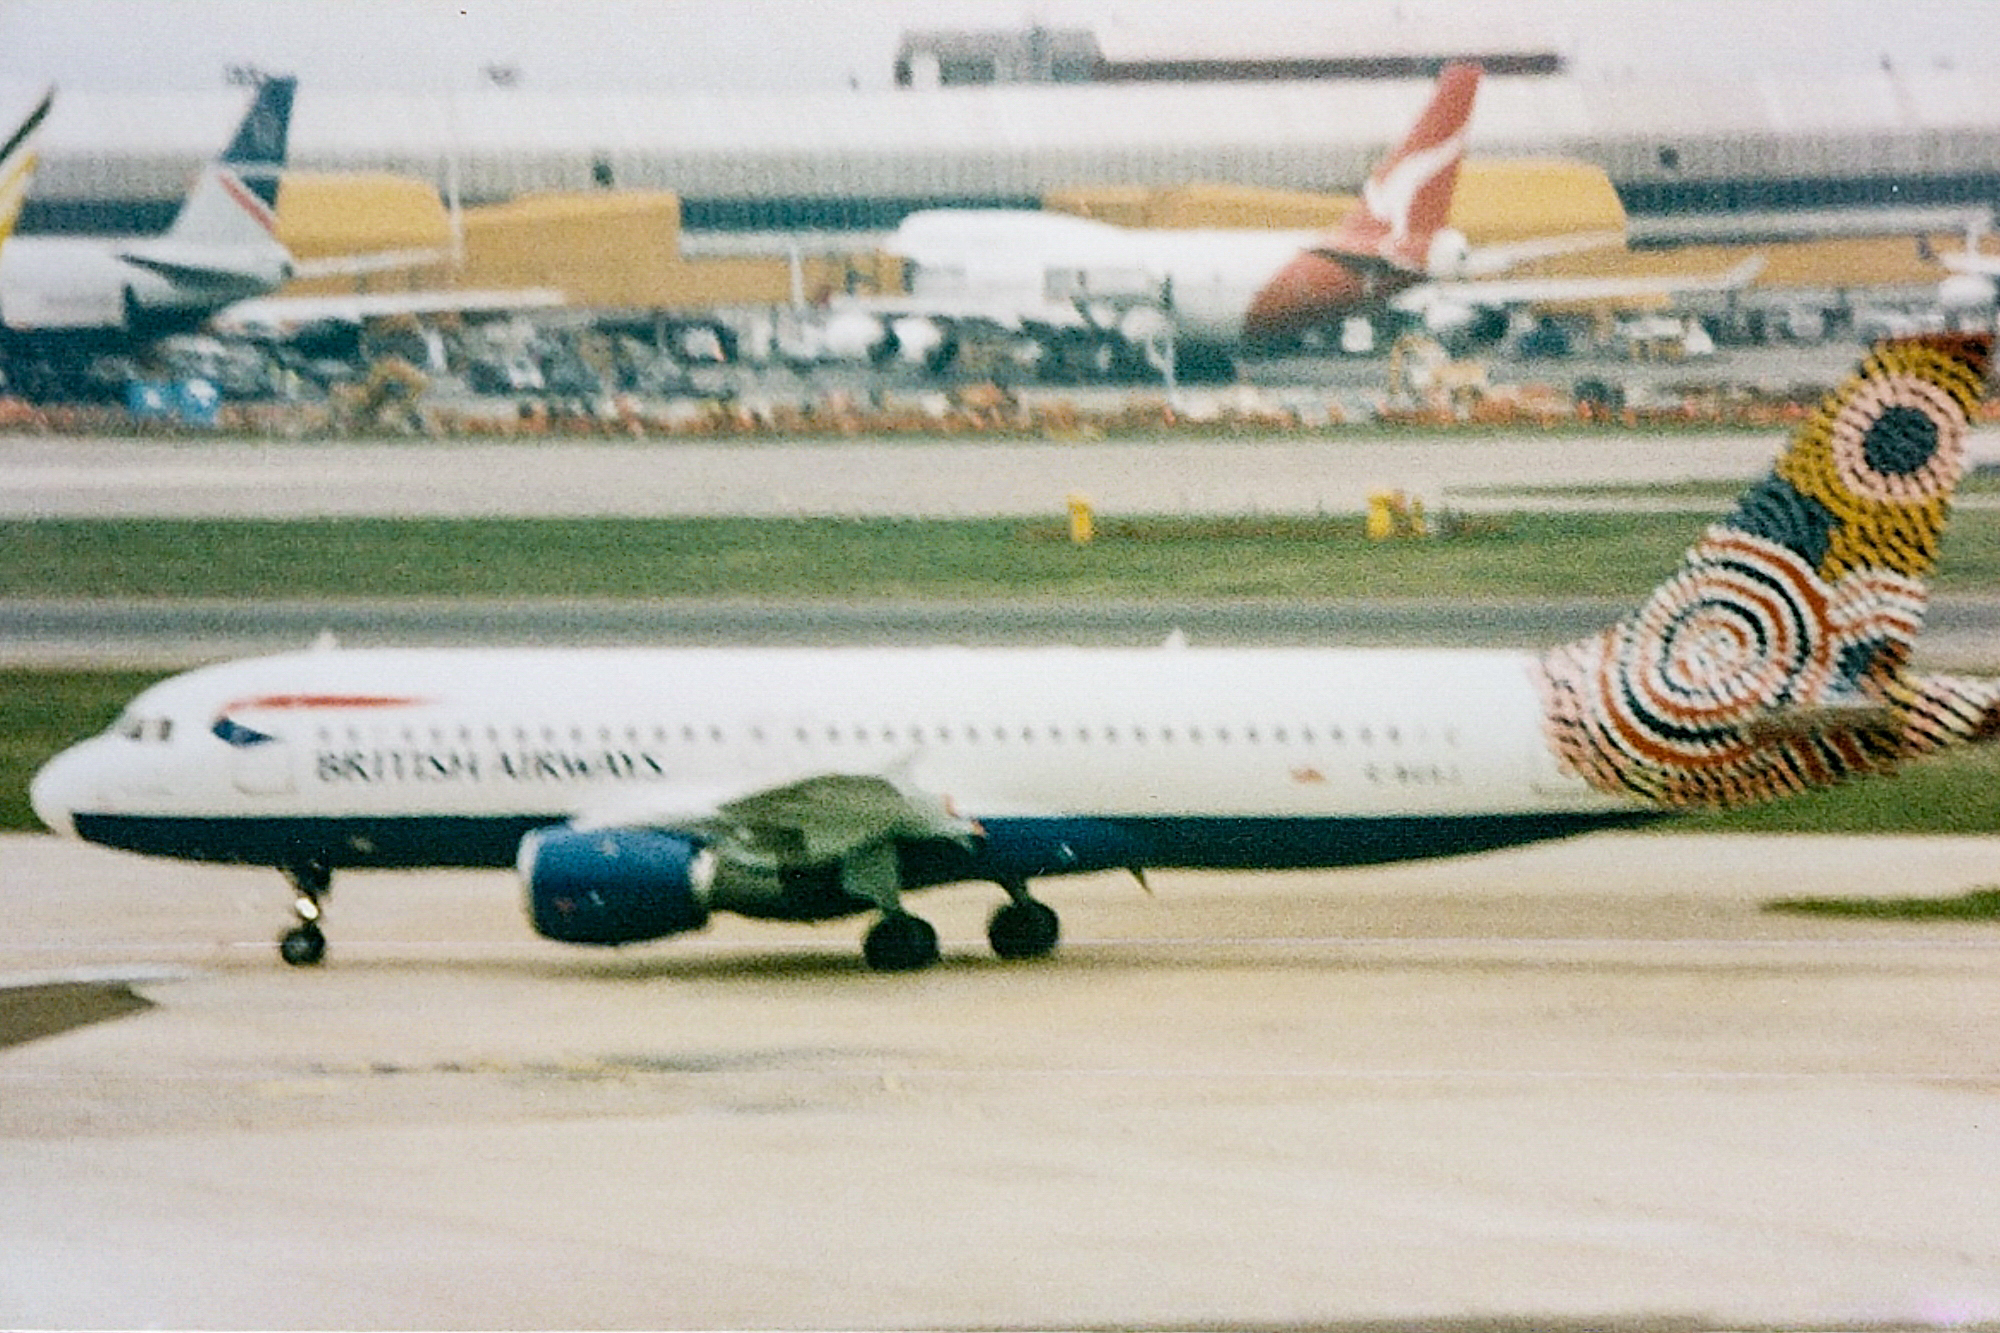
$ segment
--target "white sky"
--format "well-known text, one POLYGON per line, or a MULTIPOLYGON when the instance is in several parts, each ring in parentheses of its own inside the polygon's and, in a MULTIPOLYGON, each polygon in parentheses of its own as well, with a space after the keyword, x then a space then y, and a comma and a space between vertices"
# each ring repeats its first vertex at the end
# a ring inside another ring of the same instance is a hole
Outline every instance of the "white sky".
POLYGON ((1581 70, 1642 73, 1694 69, 1725 74, 1757 67, 1841 71, 1877 68, 1885 55, 1913 74, 1940 64, 2000 69, 2000 5, 1984 0, 1251 0, 437 0, 0 0, 0 83, 38 85, 52 81, 73 90, 172 91, 216 88, 232 62, 299 74, 310 86, 427 88, 478 81, 485 64, 514 65, 531 86, 711 90, 887 85, 898 35, 908 27, 1090 26, 1115 55, 1325 54, 1444 46, 1559 49, 1581 70))

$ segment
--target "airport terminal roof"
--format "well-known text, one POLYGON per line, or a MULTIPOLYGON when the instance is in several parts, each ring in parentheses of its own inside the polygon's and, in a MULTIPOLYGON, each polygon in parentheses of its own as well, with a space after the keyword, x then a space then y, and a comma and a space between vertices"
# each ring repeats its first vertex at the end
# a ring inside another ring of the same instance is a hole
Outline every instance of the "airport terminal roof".
MULTIPOLYGON (((455 97, 300 89, 293 133, 293 163, 306 168, 402 170, 443 182, 456 171, 467 199, 499 198, 534 189, 585 189, 604 181, 701 197, 837 196, 1008 197, 1076 184, 1229 181, 1298 189, 1349 188, 1424 102, 1427 80, 1171 85, 1021 85, 953 89, 666 95, 491 88, 455 97)), ((1488 154, 1560 153, 1601 163, 1619 185, 1783 177, 2000 171, 2000 104, 1991 95, 1994 71, 1959 69, 1907 74, 1892 68, 1830 84, 1793 77, 1660 81, 1575 76, 1487 79, 1474 120, 1473 151, 1488 154)), ((81 94, 61 99, 45 133, 38 199, 173 197, 183 188, 191 164, 216 149, 243 105, 241 90, 180 96, 81 94)))

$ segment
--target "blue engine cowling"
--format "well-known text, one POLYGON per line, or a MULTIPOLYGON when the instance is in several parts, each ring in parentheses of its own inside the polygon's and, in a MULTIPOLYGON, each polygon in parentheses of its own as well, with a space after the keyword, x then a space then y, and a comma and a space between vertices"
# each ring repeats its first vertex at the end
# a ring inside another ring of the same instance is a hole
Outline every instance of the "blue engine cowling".
POLYGON ((708 919, 707 893, 712 863, 694 842, 668 833, 630 828, 584 831, 562 826, 533 831, 523 840, 518 861, 531 923, 540 935, 567 943, 613 945, 654 939, 703 927, 708 919))

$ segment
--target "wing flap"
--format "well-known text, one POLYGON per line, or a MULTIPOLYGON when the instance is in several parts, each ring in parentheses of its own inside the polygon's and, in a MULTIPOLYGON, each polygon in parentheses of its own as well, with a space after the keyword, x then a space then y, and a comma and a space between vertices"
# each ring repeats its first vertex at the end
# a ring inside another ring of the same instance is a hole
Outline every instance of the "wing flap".
POLYGON ((679 792, 670 806, 653 795, 643 803, 623 802, 584 813, 574 823, 583 828, 646 826, 702 838, 727 858, 774 867, 819 865, 843 861, 867 848, 895 840, 942 840, 968 845, 979 832, 975 824, 951 813, 945 802, 879 775, 828 773, 741 793, 708 795, 679 792))

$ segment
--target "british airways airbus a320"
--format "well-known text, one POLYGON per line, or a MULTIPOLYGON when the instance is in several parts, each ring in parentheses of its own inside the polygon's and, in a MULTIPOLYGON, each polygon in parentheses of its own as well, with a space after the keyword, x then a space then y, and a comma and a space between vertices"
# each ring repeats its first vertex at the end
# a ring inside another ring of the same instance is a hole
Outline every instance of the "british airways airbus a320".
POLYGON ((1057 945, 1057 916, 1029 892, 1035 878, 1111 869, 1339 866, 1468 852, 1623 825, 1688 808, 1746 804, 1889 770, 1916 756, 2000 732, 2000 685, 1910 669, 1930 571, 1989 366, 1989 340, 1945 335, 1882 345, 1824 402, 1731 515, 1712 525, 1636 613, 1594 637, 1542 652, 1246 649, 324 650, 213 665, 162 681, 137 697, 110 731, 59 754, 33 780, 32 804, 53 831, 155 857, 274 866, 294 885, 299 921, 281 941, 286 962, 317 963, 324 953, 322 902, 338 870, 437 866, 518 867, 534 928, 556 940, 612 946, 694 930, 717 911, 801 922, 872 913, 864 955, 879 970, 921 969, 940 956, 935 930, 905 908, 912 890, 982 880, 1005 890, 988 935, 1002 957, 1040 957, 1057 945))

